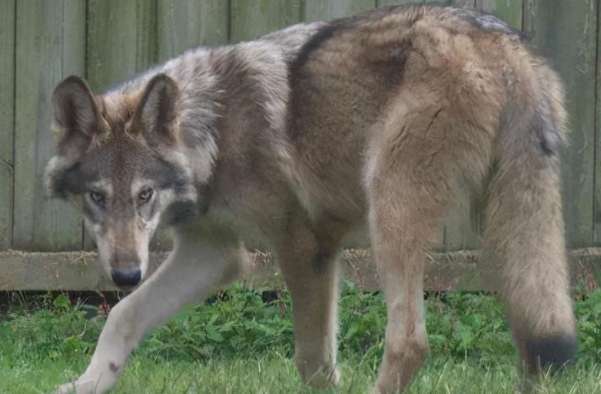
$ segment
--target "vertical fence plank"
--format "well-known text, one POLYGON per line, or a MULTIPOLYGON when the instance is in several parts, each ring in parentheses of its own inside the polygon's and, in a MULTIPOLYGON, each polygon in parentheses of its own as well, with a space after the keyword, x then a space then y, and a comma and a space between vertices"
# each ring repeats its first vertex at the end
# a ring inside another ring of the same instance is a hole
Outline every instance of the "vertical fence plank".
POLYGON ((468 188, 461 188, 458 192, 456 204, 453 206, 444 222, 444 234, 443 239, 444 245, 444 249, 448 251, 464 250, 469 249, 476 249, 479 245, 480 237, 477 230, 480 223, 480 215, 467 193, 468 188))
POLYGON ((261 35, 300 22, 302 15, 302 0, 258 0, 254 1, 240 0, 231 0, 230 31, 230 42, 236 42, 253 39, 261 35))
POLYGON ((523 8, 523 0, 476 0, 476 7, 484 11, 492 13, 509 24, 514 28, 518 30, 522 30, 523 8))
MULTIPOLYGON (((0 174, 0 202, 11 201, 14 168, 15 182, 14 224, 10 223, 10 203, 0 203, 0 249, 7 247, 14 226, 14 246, 18 248, 55 250, 78 248, 81 242, 79 215, 63 203, 45 200, 42 183, 43 168, 54 147, 49 128, 51 113, 49 99, 55 84, 68 74, 84 74, 85 1, 57 0, 51 3, 28 0, 5 0, 0 3, 0 174), (16 150, 13 164, 13 134, 16 150)), ((205 2, 167 0, 158 2, 143 1, 89 0, 88 25, 87 76, 97 90, 146 68, 159 58, 164 59, 197 44, 217 44, 225 41, 230 29, 232 41, 249 39, 299 21, 304 16, 308 21, 355 13, 370 7, 373 0, 343 0, 327 3, 314 0, 297 0, 248 2, 244 0, 231 0, 230 24, 228 29, 227 2, 217 0, 205 2)), ((452 4, 477 7, 496 14, 518 29, 525 19, 525 28, 542 54, 548 58, 566 82, 571 123, 570 146, 563 154, 564 165, 563 172, 565 210, 569 240, 572 247, 590 246, 591 240, 601 243, 601 161, 594 163, 595 142, 601 150, 601 141, 595 141, 595 111, 599 113, 594 83, 597 39, 597 2, 593 0, 577 2, 547 2, 527 0, 523 9, 520 0, 456 0, 452 4)), ((472 240, 464 217, 458 229, 454 219, 447 231, 448 248, 471 247, 472 240)), ((402 0, 376 0, 377 6, 415 2, 402 0)), ((472 210, 465 203, 458 211, 465 216, 472 210)))
POLYGON ((123 80, 147 68, 157 60, 156 2, 141 0, 89 0, 88 6, 87 53, 87 76, 93 89, 105 89, 116 82, 123 80))
POLYGON ((52 113, 50 98, 55 85, 66 76, 72 74, 83 74, 84 66, 85 3, 78 0, 37 1, 29 0, 17 0, 16 30, 15 163, 14 246, 19 249, 38 250, 54 250, 81 249, 81 221, 78 214, 68 204, 46 198, 43 182, 43 172, 47 161, 54 152, 54 143, 50 128, 52 113))
POLYGON ((476 6, 476 0, 450 0, 449 3, 454 6, 456 7, 465 8, 475 8, 476 6))
POLYGON ((399 5, 418 4, 423 3, 428 4, 426 3, 446 4, 450 4, 451 0, 377 0, 377 6, 379 7, 384 6, 395 5, 399 5))
MULTIPOLYGON (((474 209, 466 188, 461 188, 457 191, 456 202, 449 212, 444 221, 443 229, 442 246, 444 250, 450 251, 457 250, 474 249, 478 247, 479 243, 479 236, 475 230, 479 221, 478 213, 474 209)), ((446 4, 461 8, 474 8, 476 5, 476 0, 449 0, 446 4)))
MULTIPOLYGON (((467 249, 474 249, 479 247, 479 239, 478 228, 481 221, 481 216, 476 206, 474 206, 464 191, 460 191, 458 198, 458 202, 445 221, 444 230, 444 248, 449 251, 467 249)), ((521 29, 522 0, 453 0, 452 5, 458 7, 477 8, 483 11, 490 12, 511 24, 514 28, 521 29)))
POLYGON ((14 170, 13 156, 14 118, 14 75, 15 69, 14 65, 15 55, 15 0, 0 1, 0 93, 0 139, 0 250, 10 248, 12 237, 13 180, 14 170))
MULTIPOLYGON (((95 92, 101 92, 109 87, 134 76, 152 66, 158 60, 157 5, 154 1, 140 0, 88 0, 87 21, 87 70, 86 74, 92 88, 95 92)), ((152 247, 159 248, 163 247, 164 236, 159 236, 160 241, 152 247)), ((85 245, 88 249, 93 246, 87 233, 85 239, 85 245)), ((165 55, 169 52, 166 48, 165 55)))
POLYGON ((164 0, 158 2, 158 13, 157 17, 158 27, 158 48, 159 60, 163 61, 180 54, 187 49, 202 45, 215 45, 227 43, 228 39, 229 13, 228 1, 219 0, 204 0, 200 2, 195 0, 164 0))
POLYGON ((562 152, 563 165, 564 215, 567 221, 568 240, 571 247, 580 247, 589 246, 593 239, 593 210, 595 91, 596 44, 597 36, 597 1, 593 0, 546 2, 538 0, 526 0, 525 28, 541 54, 546 57, 562 77, 567 89, 567 100, 570 117, 570 146, 562 152))
MULTIPOLYGON (((227 43, 229 30, 229 6, 228 1, 220 0, 205 0, 201 2, 194 0, 167 0, 158 2, 157 17, 158 33, 158 51, 159 61, 163 61, 181 54, 187 49, 202 45, 215 45, 227 43)), ((152 245, 152 249, 166 249, 170 247, 171 243, 166 231, 162 231, 156 237, 152 245)))
POLYGON ((342 17, 359 13, 363 11, 376 7, 376 0, 343 0, 329 1, 325 2, 321 0, 305 0, 304 11, 304 20, 308 21, 327 20, 342 17))
MULTIPOLYGON (((593 242, 596 246, 601 244, 601 153, 601 99, 601 58, 598 53, 597 53, 596 68, 596 75, 595 130, 595 168, 594 191, 594 220, 593 224, 594 230, 593 237, 593 242)), ((599 27, 600 20, 598 20, 597 43, 597 52, 601 49, 598 45, 601 45, 601 30, 599 27)), ((601 18, 601 9, 597 9, 597 18, 601 18)))
MULTIPOLYGON (((476 222, 476 216, 472 209, 470 198, 465 192, 466 188, 461 188, 458 192, 456 203, 449 212, 444 221, 443 232, 443 246, 444 250, 455 250, 472 249, 478 246, 478 235, 474 230, 476 222)), ((471 8, 475 7, 475 0, 449 0, 447 3, 456 7, 471 8)))

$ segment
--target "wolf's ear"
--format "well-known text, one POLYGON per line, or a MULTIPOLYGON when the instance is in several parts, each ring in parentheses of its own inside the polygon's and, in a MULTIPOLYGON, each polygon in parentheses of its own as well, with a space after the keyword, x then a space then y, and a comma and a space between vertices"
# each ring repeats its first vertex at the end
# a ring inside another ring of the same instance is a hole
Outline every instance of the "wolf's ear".
POLYGON ((76 76, 70 76, 61 82, 54 91, 52 99, 56 125, 62 132, 61 138, 58 145, 58 151, 59 155, 69 158, 74 158, 79 156, 85 152, 92 141, 95 134, 98 133, 99 121, 99 110, 94 97, 90 89, 84 80, 76 76))
POLYGON ((176 141, 176 134, 175 125, 177 117, 177 104, 179 96, 179 89, 175 81, 164 74, 158 74, 149 81, 143 93, 134 115, 131 133, 142 133, 147 142, 152 145, 162 143, 171 144, 176 141))
POLYGON ((55 197, 66 198, 68 194, 67 177, 69 170, 88 149, 98 131, 100 115, 94 96, 87 85, 80 77, 70 76, 60 83, 56 88, 53 94, 52 101, 54 108, 54 123, 61 133, 57 149, 57 155, 51 158, 46 167, 44 179, 49 196, 55 197))

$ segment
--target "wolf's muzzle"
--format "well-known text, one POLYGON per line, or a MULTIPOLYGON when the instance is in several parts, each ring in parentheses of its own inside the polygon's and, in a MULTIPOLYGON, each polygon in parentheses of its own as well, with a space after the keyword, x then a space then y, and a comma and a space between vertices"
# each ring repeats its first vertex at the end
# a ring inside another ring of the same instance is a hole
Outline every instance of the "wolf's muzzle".
POLYGON ((141 278, 141 271, 139 268, 129 269, 119 269, 113 268, 111 271, 111 275, 114 282, 117 286, 122 287, 131 287, 136 286, 140 282, 141 278))

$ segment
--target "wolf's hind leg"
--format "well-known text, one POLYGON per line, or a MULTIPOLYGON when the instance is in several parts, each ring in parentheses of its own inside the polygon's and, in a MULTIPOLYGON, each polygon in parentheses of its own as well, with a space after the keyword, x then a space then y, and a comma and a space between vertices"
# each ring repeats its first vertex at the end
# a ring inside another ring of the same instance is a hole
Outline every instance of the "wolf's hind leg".
POLYGON ((501 292, 506 302, 514 338, 528 372, 533 373, 552 367, 560 367, 574 357, 576 349, 575 323, 569 291, 569 278, 562 217, 558 157, 544 153, 537 144, 526 141, 515 145, 512 152, 507 151, 490 186, 488 207, 486 213, 485 249, 487 253, 485 260, 491 260, 502 275, 501 292))
POLYGON ((84 373, 77 381, 60 387, 57 393, 96 394, 104 393, 112 388, 123 370, 128 357, 147 331, 164 322, 186 304, 202 300, 219 287, 236 278, 246 257, 246 252, 240 247, 234 245, 218 246, 206 243, 195 237, 180 237, 176 242, 175 249, 155 273, 137 289, 116 305, 111 311, 100 337, 90 364, 84 373))
POLYGON ((295 348, 295 361, 302 379, 311 386, 321 388, 338 384, 339 372, 336 366, 337 297, 338 273, 336 257, 338 251, 336 242, 318 239, 305 224, 293 221, 288 228, 289 232, 276 248, 278 261, 288 288, 291 292, 293 304, 295 348))
POLYGON ((423 302, 423 276, 427 250, 434 242, 443 217, 454 199, 455 191, 462 178, 476 187, 480 186, 490 160, 494 135, 494 125, 489 124, 494 106, 463 108, 461 100, 448 101, 428 85, 417 84, 410 87, 392 103, 391 109, 378 126, 370 145, 365 177, 369 206, 369 220, 372 248, 384 290, 387 306, 387 322, 384 354, 375 388, 376 393, 394 393, 404 390, 423 363, 428 349, 423 302), (473 115, 466 121, 466 113, 473 111, 473 115))
POLYGON ((370 229, 372 240, 372 248, 384 291, 387 307, 387 320, 384 356, 381 364, 375 389, 376 393, 395 393, 403 390, 410 382, 423 363, 428 350, 424 313, 423 294, 423 278, 426 248, 434 240, 438 226, 438 220, 442 215, 446 205, 444 194, 437 192, 437 196, 427 195, 420 192, 423 186, 405 177, 405 172, 402 177, 388 176, 379 178, 386 184, 374 185, 370 202, 370 229))

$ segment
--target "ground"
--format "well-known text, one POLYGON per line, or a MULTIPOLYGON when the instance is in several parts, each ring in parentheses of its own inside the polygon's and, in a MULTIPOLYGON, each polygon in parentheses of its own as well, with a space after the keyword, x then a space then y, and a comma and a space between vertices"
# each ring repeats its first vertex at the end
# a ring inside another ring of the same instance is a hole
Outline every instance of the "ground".
MULTIPOLYGON (((169 323, 149 336, 132 358, 115 393, 366 393, 374 380, 382 346, 382 335, 385 318, 381 295, 361 292, 347 284, 341 298, 340 361, 343 379, 338 390, 312 391, 301 383, 292 361, 292 328, 290 320, 290 301, 286 292, 261 291, 234 288, 214 298, 207 304, 188 308, 169 323)), ((503 308, 493 296, 482 294, 451 293, 429 295, 427 302, 429 339, 432 349, 429 359, 412 386, 409 393, 512 393, 520 387, 516 357, 502 312, 503 308)), ((85 367, 105 318, 98 307, 76 303, 65 295, 48 295, 31 302, 30 298, 14 297, 7 311, 0 312, 0 393, 49 393, 55 386, 78 376, 85 367)), ((554 377, 546 376, 535 389, 534 393, 601 393, 601 291, 575 295, 580 345, 579 360, 567 370, 554 377)))
MULTIPOLYGON (((114 394, 187 393, 340 393, 366 393, 376 377, 373 368, 356 359, 342 362, 343 380, 338 390, 312 391, 301 383, 290 358, 276 352, 261 355, 255 359, 228 359, 204 362, 159 361, 144 357, 134 357, 114 394)), ((458 362, 435 356, 419 375, 411 388, 410 393, 513 393, 518 386, 519 380, 515 369, 510 362, 484 367, 473 361, 458 362)), ((80 357, 66 361, 46 361, 22 363, 22 365, 8 365, 0 362, 0 393, 27 394, 47 393, 59 383, 75 376, 84 368, 87 358, 80 357)), ((541 393, 580 393, 584 394, 601 393, 601 367, 588 365, 579 367, 559 379, 548 379, 534 392, 541 393)))

